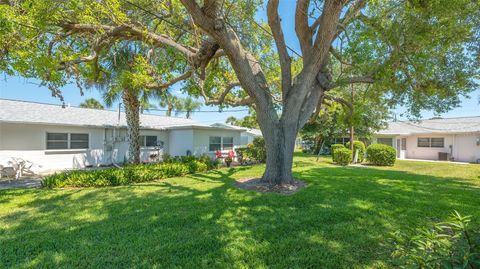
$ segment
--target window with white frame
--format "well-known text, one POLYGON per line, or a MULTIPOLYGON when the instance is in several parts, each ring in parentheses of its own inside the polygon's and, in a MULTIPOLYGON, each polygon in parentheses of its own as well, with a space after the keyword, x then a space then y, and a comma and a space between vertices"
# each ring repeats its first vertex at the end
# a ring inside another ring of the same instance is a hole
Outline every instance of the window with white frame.
POLYGON ((424 138, 420 137, 418 138, 417 139, 417 146, 420 147, 430 147, 430 138, 424 138))
POLYGON ((48 132, 46 136, 46 149, 49 150, 72 149, 89 149, 89 135, 85 133, 52 133, 48 132))
POLYGON ((432 138, 430 139, 431 145, 431 147, 438 148, 443 148, 444 146, 444 138, 432 138))
POLYGON ((213 137, 209 137, 209 151, 226 150, 230 150, 234 148, 233 137, 227 137, 211 136, 213 137))
POLYGON ((222 146, 223 150, 232 150, 233 148, 233 137, 223 137, 222 142, 222 146))
POLYGON ((214 137, 209 137, 209 151, 214 151, 221 150, 222 148, 222 146, 221 137, 216 137, 216 136, 214 137))
POLYGON ((140 146, 143 147, 155 147, 159 145, 158 141, 158 137, 156 136, 151 136, 145 135, 147 136, 140 136, 140 146))
POLYGON ((444 148, 444 138, 442 137, 421 137, 417 138, 417 146, 420 147, 442 148, 444 148))

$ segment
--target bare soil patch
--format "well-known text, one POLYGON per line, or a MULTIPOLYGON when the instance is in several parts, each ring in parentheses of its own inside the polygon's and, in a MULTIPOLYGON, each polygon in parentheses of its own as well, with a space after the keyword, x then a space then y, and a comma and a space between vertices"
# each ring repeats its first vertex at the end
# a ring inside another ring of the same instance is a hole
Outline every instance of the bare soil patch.
POLYGON ((261 181, 261 178, 246 178, 244 179, 240 179, 235 182, 235 186, 238 188, 257 192, 268 193, 277 193, 285 195, 289 195, 295 193, 301 189, 307 186, 307 182, 296 180, 292 184, 274 185, 267 183, 261 181))

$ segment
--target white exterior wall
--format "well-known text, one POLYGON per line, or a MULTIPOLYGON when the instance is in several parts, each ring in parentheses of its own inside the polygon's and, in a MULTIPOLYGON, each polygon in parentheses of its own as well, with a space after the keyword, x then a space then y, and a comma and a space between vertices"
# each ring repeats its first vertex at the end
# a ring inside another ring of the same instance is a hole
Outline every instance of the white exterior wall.
POLYGON ((480 158, 480 145, 477 145, 477 139, 480 139, 480 133, 475 134, 458 134, 454 135, 454 156, 456 161, 465 162, 477 162, 480 158))
MULTIPOLYGON (((126 129, 115 129, 115 140, 113 136, 114 132, 112 128, 97 128, 35 124, 26 124, 0 123, 0 161, 8 158, 15 157, 24 159, 33 162, 35 165, 33 171, 39 173, 46 173, 66 169, 74 169, 83 168, 86 166, 94 166, 111 164, 113 162, 120 163, 124 161, 127 156, 128 148, 128 144, 126 140, 126 129), (61 150, 46 150, 46 136, 47 132, 70 133, 89 133, 89 149, 61 150)), ((141 130, 140 135, 156 135, 160 141, 164 141, 165 147, 168 147, 168 133, 165 131, 149 130, 141 130)), ((153 148, 141 148, 141 160, 145 162, 151 161, 149 155, 153 153, 163 155, 163 150, 159 151, 153 148)))
POLYGON ((244 131, 241 135, 240 139, 240 143, 239 145, 245 146, 249 144, 253 143, 253 141, 255 137, 255 136, 252 135, 245 132, 244 131))
POLYGON ((169 140, 168 153, 173 156, 185 156, 188 150, 193 153, 194 148, 193 139, 193 129, 184 129, 180 130, 170 130, 168 136, 169 140))
POLYGON ((451 150, 449 146, 452 145, 452 147, 454 142, 453 135, 449 134, 425 134, 423 135, 419 135, 407 136, 407 143, 406 158, 413 159, 438 160, 438 152, 447 152, 450 157, 451 150), (418 147, 418 141, 417 143, 418 138, 423 138, 421 137, 430 138, 444 138, 444 147, 442 148, 418 147))
POLYGON ((91 128, 47 125, 25 124, 0 123, 0 160, 15 157, 24 159, 34 163, 36 172, 46 172, 70 168, 81 168, 87 165, 93 165, 105 162, 105 157, 103 153, 103 146, 104 128, 91 128), (47 132, 78 133, 89 133, 89 149, 67 150, 46 150, 46 136, 47 132))
MULTIPOLYGON (((106 144, 111 145, 111 147, 105 145, 105 153, 108 165, 113 162, 120 163, 124 162, 128 157, 128 149, 129 147, 127 139, 127 132, 126 128, 120 129, 106 128, 106 134, 105 138, 106 144)), ((164 141, 164 149, 157 149, 154 147, 141 147, 141 153, 140 158, 142 162, 150 162, 150 154, 157 154, 161 157, 164 153, 168 152, 169 139, 167 131, 155 130, 140 130, 140 135, 157 136, 157 141, 164 141)))
MULTIPOLYGON (((194 149, 193 153, 196 155, 200 155, 207 154, 213 156, 215 155, 215 152, 209 151, 209 139, 211 136, 228 137, 233 137, 234 148, 240 147, 241 143, 241 139, 240 132, 236 131, 222 130, 200 130, 194 129, 194 149)), ((228 153, 228 151, 223 151, 224 154, 228 153)))
MULTIPOLYGON (((407 142, 406 146, 406 150, 401 150, 397 155, 398 158, 403 159, 415 159, 434 160, 438 160, 438 152, 445 152, 454 158, 454 161, 465 162, 476 162, 480 157, 480 147, 477 143, 477 139, 480 139, 480 133, 460 134, 438 134, 428 134, 404 136, 379 136, 377 137, 393 138, 393 147, 397 149, 402 147, 397 147, 397 140, 405 137, 407 142), (444 148, 438 148, 418 147, 418 137, 428 137, 430 138, 434 137, 444 138, 444 148), (453 149, 449 149, 451 145, 453 149)), ((374 138, 374 143, 376 143, 378 139, 374 138)))

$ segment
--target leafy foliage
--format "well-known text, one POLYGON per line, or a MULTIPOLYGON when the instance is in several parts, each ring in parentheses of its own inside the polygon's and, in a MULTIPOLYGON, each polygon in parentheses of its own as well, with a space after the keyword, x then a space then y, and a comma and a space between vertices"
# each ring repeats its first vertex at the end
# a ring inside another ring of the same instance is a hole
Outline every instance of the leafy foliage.
MULTIPOLYGON (((353 143, 353 147, 354 151, 358 151, 358 161, 359 163, 363 162, 363 161, 365 157, 366 149, 365 144, 361 141, 354 141, 353 143)), ((350 142, 347 142, 346 147, 350 149, 350 142)))
POLYGON ((382 144, 373 144, 369 146, 368 146, 366 151, 367 157, 367 161, 372 164, 382 166, 392 166, 395 164, 396 158, 396 150, 392 147, 388 145, 382 144))
POLYGON ((259 128, 259 124, 258 124, 256 112, 252 110, 250 110, 248 115, 242 118, 237 118, 233 116, 231 116, 226 119, 226 123, 237 126, 248 128, 254 128, 258 129, 259 128))
POLYGON ((335 162, 336 162, 335 152, 337 149, 341 149, 346 148, 343 144, 332 144, 331 147, 332 157, 332 161, 335 162))
POLYGON ((462 216, 455 210, 445 222, 439 222, 428 228, 418 228, 413 236, 400 231, 393 232, 393 240, 396 247, 392 254, 394 265, 405 268, 480 268, 480 231, 472 230, 469 226, 471 220, 471 216, 462 216))
POLYGON ((187 98, 179 98, 176 100, 175 107, 176 113, 177 115, 185 113, 185 118, 190 119, 192 114, 200 109, 203 103, 196 100, 189 96, 185 97, 187 98))
POLYGON ((352 152, 351 150, 344 147, 342 148, 337 148, 333 150, 333 153, 335 157, 335 163, 339 164, 340 165, 345 166, 351 163, 352 161, 352 152))
POLYGON ((93 98, 90 98, 83 101, 83 102, 79 104, 79 107, 84 108, 100 109, 104 109, 104 106, 97 100, 93 98))
POLYGON ((238 150, 237 148, 237 150, 242 156, 244 158, 256 161, 263 163, 266 162, 266 149, 265 142, 264 138, 260 137, 255 137, 252 144, 248 144, 246 148, 238 150))
POLYGON ((193 156, 189 156, 178 159, 164 158, 164 162, 155 164, 150 164, 128 165, 120 169, 116 168, 110 168, 94 170, 79 170, 53 174, 55 175, 46 176, 43 180, 43 186, 50 188, 69 187, 99 187, 108 186, 127 185, 133 183, 157 180, 171 177, 180 176, 190 173, 204 172, 218 167, 215 161, 207 156, 197 158, 193 156))

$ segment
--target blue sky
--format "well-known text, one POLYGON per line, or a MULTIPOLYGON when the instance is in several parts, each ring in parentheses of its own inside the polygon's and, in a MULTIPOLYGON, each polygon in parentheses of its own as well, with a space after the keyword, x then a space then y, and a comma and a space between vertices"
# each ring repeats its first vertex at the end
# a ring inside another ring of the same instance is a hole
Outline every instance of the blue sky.
MULTIPOLYGON (((19 77, 2 77, 0 80, 0 98, 31 101, 56 104, 61 104, 60 100, 51 96, 50 91, 45 87, 39 86, 39 82, 34 80, 29 80, 19 77)), ((294 30, 294 1, 282 1, 279 7, 279 13, 282 19, 282 24, 287 44, 295 50, 300 51, 297 39, 294 30)), ((479 103, 480 89, 471 94, 471 98, 461 98, 462 102, 461 107, 453 109, 449 112, 442 115, 444 117, 480 116, 480 107, 479 103)), ((84 100, 91 97, 101 100, 100 94, 94 89, 85 91, 85 95, 81 96, 78 88, 74 84, 66 86, 62 89, 65 100, 65 103, 76 106, 84 100)), ((245 116, 248 112, 240 112, 206 113, 198 112, 192 115, 195 120, 206 123, 224 122, 226 118, 230 116, 241 117, 245 116)), ((257 20, 265 20, 265 10, 258 11, 257 20)), ((433 116, 433 112, 425 111, 422 114, 422 118, 429 118, 433 116)), ((406 110, 402 108, 399 108, 394 111, 401 120, 400 114, 406 110)), ((218 110, 214 107, 204 107, 200 110, 209 110, 207 111, 218 110)), ((164 114, 164 112, 150 112, 156 114, 164 114)))

